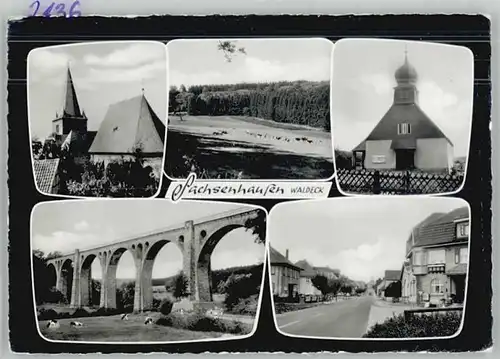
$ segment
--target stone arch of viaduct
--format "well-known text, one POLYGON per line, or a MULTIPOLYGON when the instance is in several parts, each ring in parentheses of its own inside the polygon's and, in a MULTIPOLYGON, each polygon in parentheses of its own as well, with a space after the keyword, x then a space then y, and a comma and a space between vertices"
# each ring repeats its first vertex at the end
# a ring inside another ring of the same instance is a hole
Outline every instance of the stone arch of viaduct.
POLYGON ((168 243, 175 243, 182 254, 183 260, 183 272, 188 280, 187 290, 192 301, 208 302, 212 301, 212 297, 210 285, 211 255, 218 242, 228 233, 234 229, 244 227, 247 220, 256 216, 260 210, 255 208, 250 209, 244 208, 193 221, 186 221, 184 225, 176 226, 131 238, 104 246, 83 250, 75 249, 74 253, 63 255, 47 261, 48 266, 54 269, 56 276, 56 288, 71 297, 70 306, 76 308, 91 305, 91 266, 94 260, 98 260, 101 266, 102 276, 100 298, 100 307, 109 308, 116 308, 116 291, 117 287, 116 272, 119 261, 123 253, 129 250, 133 257, 136 271, 134 301, 134 311, 142 311, 151 309, 153 300, 152 275, 154 261, 159 251, 168 243), (72 270, 72 280, 66 276, 72 270))

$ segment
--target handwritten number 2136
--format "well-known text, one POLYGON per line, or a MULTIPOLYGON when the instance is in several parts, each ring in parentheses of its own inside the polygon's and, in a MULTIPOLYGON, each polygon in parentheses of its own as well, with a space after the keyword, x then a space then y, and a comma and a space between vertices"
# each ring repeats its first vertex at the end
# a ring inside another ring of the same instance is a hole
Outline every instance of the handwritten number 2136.
MULTIPOLYGON (((57 16, 74 17, 81 16, 81 12, 78 9, 80 2, 78 1, 74 1, 69 9, 68 13, 66 13, 65 8, 66 5, 63 3, 58 3, 52 2, 42 13, 44 17, 49 17, 54 15, 57 16)), ((36 0, 30 6, 31 9, 34 9, 32 16, 37 16, 37 14, 40 9, 40 1, 36 0)))

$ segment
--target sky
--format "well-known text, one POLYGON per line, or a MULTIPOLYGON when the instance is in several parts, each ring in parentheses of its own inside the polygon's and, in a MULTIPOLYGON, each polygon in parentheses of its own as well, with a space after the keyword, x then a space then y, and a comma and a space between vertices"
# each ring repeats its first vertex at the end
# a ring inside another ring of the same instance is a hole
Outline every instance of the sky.
POLYGON ((88 43, 40 48, 33 50, 28 57, 28 75, 29 115, 32 137, 45 138, 52 132, 52 122, 56 117, 56 113, 61 113, 63 108, 67 68, 70 66, 78 101, 88 118, 88 129, 97 131, 110 104, 142 94, 142 87, 146 97, 161 120, 165 122, 167 92, 166 83, 166 52, 164 44, 157 42, 124 41, 120 42, 88 43))
POLYGON ((172 41, 167 44, 168 56, 169 86, 179 86, 183 84, 187 87, 194 85, 219 84, 231 84, 249 82, 266 82, 304 80, 317 81, 329 81, 331 72, 331 60, 333 45, 329 40, 315 38, 305 39, 242 39, 234 40, 237 48, 244 47, 247 54, 236 53, 231 62, 226 61, 223 52, 217 48, 219 39, 193 40, 180 40, 172 41))
POLYGON ((336 148, 350 151, 368 136, 372 130, 392 105, 395 83, 394 73, 404 63, 405 45, 408 52, 408 60, 416 69, 418 76, 419 104, 422 109, 454 144, 455 157, 467 155, 473 100, 473 55, 468 49, 455 46, 417 42, 392 40, 372 40, 350 39, 336 42, 333 56, 332 109, 334 144, 336 148))
POLYGON ((318 201, 313 200, 279 205, 270 212, 268 237, 271 246, 284 254, 289 248, 289 259, 294 263, 305 258, 312 266, 328 266, 339 270, 350 278, 367 282, 383 276, 385 270, 401 270, 406 253, 406 242, 413 227, 435 211, 445 213, 460 207, 467 206, 466 202, 457 198, 423 197, 419 198, 385 197, 359 197, 322 200, 318 201))
MULTIPOLYGON (((185 221, 194 220, 219 213, 241 208, 241 204, 202 202, 186 202, 174 203, 160 199, 156 200, 127 200, 97 201, 88 200, 49 202, 37 206, 33 214, 32 229, 32 249, 42 250, 46 254, 56 251, 66 254, 73 252, 77 248, 81 250, 120 241, 134 235, 146 233, 179 224, 183 226, 185 221)), ((229 232, 216 246, 212 255, 212 269, 217 269, 262 263, 264 259, 265 245, 254 243, 254 237, 251 232, 241 228, 229 232)), ((153 278, 162 278, 177 274, 182 268, 182 256, 175 244, 169 243, 160 250, 154 264, 153 278)), ((135 269, 131 253, 127 251, 122 256, 117 267, 117 278, 128 279, 135 279, 135 269)), ((95 259, 92 266, 92 278, 101 278, 100 264, 95 259)))

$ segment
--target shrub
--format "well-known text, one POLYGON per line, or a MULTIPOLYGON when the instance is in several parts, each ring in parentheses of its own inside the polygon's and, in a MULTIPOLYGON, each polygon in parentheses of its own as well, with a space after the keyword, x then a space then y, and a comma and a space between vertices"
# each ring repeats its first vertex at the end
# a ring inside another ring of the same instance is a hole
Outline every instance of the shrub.
POLYGON ((458 331, 462 317, 460 313, 454 312, 448 312, 445 314, 421 315, 415 315, 411 317, 406 321, 403 314, 390 318, 383 323, 375 325, 363 336, 367 338, 402 338, 450 336, 458 331))
POLYGON ((255 315, 257 311, 258 301, 258 295, 251 295, 253 296, 247 298, 241 299, 232 307, 231 312, 231 313, 235 314, 250 315, 255 315))
POLYGON ((100 307, 95 311, 91 313, 91 316, 108 316, 120 314, 120 312, 118 309, 112 308, 106 308, 100 307))
POLYGON ((59 315, 55 310, 51 309, 43 309, 43 308, 38 311, 38 320, 42 321, 47 320, 57 319, 59 316, 59 315))
POLYGON ((63 303, 66 301, 65 296, 62 294, 63 293, 55 288, 50 288, 46 295, 45 300, 46 303, 63 303))
POLYGON ((75 318, 82 317, 89 317, 91 315, 88 311, 83 308, 79 308, 75 310, 71 316, 71 317, 75 318))
POLYGON ((185 297, 188 295, 187 290, 188 281, 185 275, 181 272, 175 277, 174 282, 174 289, 173 294, 175 298, 180 298, 185 297))
POLYGON ((170 299, 166 298, 161 302, 159 309, 159 310, 163 315, 167 315, 171 313, 173 307, 173 303, 170 299))
POLYGON ((162 302, 160 299, 154 298, 153 297, 152 306, 152 311, 159 311, 160 306, 162 302))
POLYGON ((247 274, 234 274, 234 273, 230 275, 225 284, 225 295, 224 303, 227 309, 227 310, 231 311, 235 305, 237 305, 241 299, 247 298, 259 292, 259 287, 260 283, 255 281, 251 273, 247 274))
POLYGON ((167 326, 180 329, 185 329, 194 331, 213 332, 222 332, 234 334, 245 334, 251 332, 251 327, 240 322, 236 322, 214 318, 213 318, 199 312, 186 315, 181 315, 176 313, 172 313, 157 320, 156 323, 158 325, 167 326))

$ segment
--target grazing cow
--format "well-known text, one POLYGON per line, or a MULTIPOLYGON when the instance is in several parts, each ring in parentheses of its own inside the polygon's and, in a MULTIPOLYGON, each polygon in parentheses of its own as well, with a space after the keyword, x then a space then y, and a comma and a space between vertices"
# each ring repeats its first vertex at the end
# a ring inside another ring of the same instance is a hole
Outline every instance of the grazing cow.
POLYGON ((82 327, 83 325, 83 323, 76 321, 71 321, 70 324, 71 327, 82 327))
POLYGON ((128 320, 128 313, 126 313, 121 316, 121 320, 128 320))
POLYGON ((60 325, 58 321, 56 320, 49 320, 46 326, 48 328, 55 329, 60 327, 60 325))
POLYGON ((147 317, 144 323, 146 325, 154 324, 153 323, 153 319, 151 317, 147 317))

